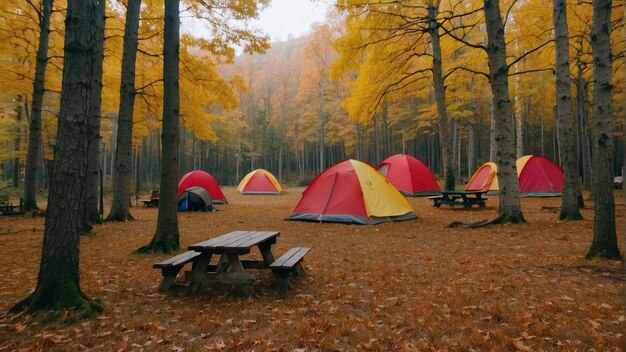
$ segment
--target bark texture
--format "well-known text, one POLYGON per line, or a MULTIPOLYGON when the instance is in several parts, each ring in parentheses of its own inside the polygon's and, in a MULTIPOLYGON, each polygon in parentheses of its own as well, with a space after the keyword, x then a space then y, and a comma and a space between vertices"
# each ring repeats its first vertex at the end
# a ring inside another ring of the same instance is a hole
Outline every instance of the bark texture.
POLYGON ((488 55, 489 77, 492 92, 495 132, 494 138, 495 142, 495 160, 498 169, 497 174, 500 187, 500 195, 499 222, 509 222, 518 223, 525 221, 521 210, 519 194, 519 186, 516 168, 516 155, 514 123, 509 92, 508 77, 509 67, 506 62, 506 47, 504 35, 504 29, 498 0, 484 0, 484 8, 488 40, 487 51, 488 55))
POLYGON ((12 178, 13 183, 13 187, 16 188, 19 186, 20 172, 20 162, 19 153, 21 146, 21 129, 23 106, 22 95, 17 95, 17 105, 15 109, 16 115, 17 126, 15 139, 14 144, 14 151, 16 152, 16 156, 13 161, 13 174, 12 178))
POLYGON ((177 210, 177 189, 179 169, 178 155, 179 145, 179 105, 180 101, 179 92, 179 66, 180 32, 179 0, 165 0, 164 35, 163 55, 164 59, 163 75, 164 87, 162 140, 162 166, 161 170, 160 195, 156 232, 151 242, 147 245, 138 249, 138 253, 156 252, 169 253, 180 249, 177 210))
POLYGON ((592 190, 594 197, 594 236, 591 248, 587 254, 587 258, 601 257, 608 259, 620 259, 616 233, 615 208, 613 189, 614 139, 614 120, 611 100, 613 95, 612 74, 612 59, 610 37, 611 27, 610 23, 612 0, 595 0, 593 4, 593 12, 591 39, 592 52, 594 67, 593 104, 593 151, 592 190))
POLYGON ((110 212, 106 219, 108 221, 122 221, 133 220, 130 210, 130 199, 132 172, 132 137, 133 115, 135 95, 135 69, 138 41, 138 32, 140 17, 141 0, 128 0, 124 36, 120 92, 120 102, 118 118, 117 143, 113 176, 113 198, 110 212))
POLYGON ((592 170, 591 165, 591 147, 589 127, 589 120, 588 111, 589 103, 587 95, 587 82, 583 76, 582 63, 578 60, 577 67, 577 102, 579 118, 579 122, 581 141, 581 149, 583 164, 583 188, 587 190, 591 189, 592 178, 591 174, 592 170))
POLYGON ((442 58, 439 29, 439 25, 436 19, 438 14, 439 0, 429 0, 428 7, 428 17, 429 21, 428 30, 431 40, 431 45, 433 60, 433 79, 438 116, 438 128, 443 170, 445 177, 444 185, 445 190, 453 190, 455 186, 454 173, 452 158, 452 145, 450 128, 450 124, 448 118, 442 67, 442 58))
POLYGON ((85 229, 90 228, 91 224, 100 223, 101 221, 98 205, 100 201, 98 200, 100 180, 99 176, 100 170, 100 140, 101 112, 102 78, 103 69, 104 49, 105 14, 106 4, 106 0, 97 0, 97 8, 95 26, 95 56, 92 77, 92 91, 88 135, 88 165, 85 201, 85 229))
POLYGON ((95 311, 102 311, 102 305, 86 297, 80 290, 79 269, 79 250, 80 234, 83 227, 85 184, 87 169, 88 128, 89 124, 91 92, 91 78, 95 55, 94 27, 96 0, 69 0, 67 9, 64 57, 63 82, 55 157, 55 165, 50 176, 50 190, 38 281, 36 291, 11 309, 15 311, 26 307, 29 313, 42 309, 51 309, 76 308, 82 311, 83 316, 89 316, 95 311))
POLYGON ((578 201, 580 190, 578 163, 578 157, 576 147, 576 130, 575 121, 572 111, 571 84, 569 58, 569 35, 567 21, 566 0, 554 0, 553 16, 556 50, 556 100, 560 155, 561 163, 565 173, 562 195, 561 211, 559 216, 559 220, 582 220, 582 216, 579 210, 578 201))
POLYGON ((29 135, 25 170, 24 193, 24 211, 38 210, 36 195, 37 194, 39 170, 39 159, 41 151, 42 117, 42 107, 45 90, 45 79, 48 56, 50 26, 51 14, 53 6, 53 0, 43 0, 39 21, 40 37, 36 57, 35 76, 33 84, 32 113, 29 123, 29 135))

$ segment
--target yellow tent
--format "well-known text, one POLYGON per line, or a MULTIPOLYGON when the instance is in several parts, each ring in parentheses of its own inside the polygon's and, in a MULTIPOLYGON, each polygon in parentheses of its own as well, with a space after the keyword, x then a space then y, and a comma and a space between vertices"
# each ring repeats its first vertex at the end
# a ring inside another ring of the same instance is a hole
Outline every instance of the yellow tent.
POLYGON ((237 189, 241 194, 282 194, 282 187, 273 175, 269 172, 263 169, 258 169, 251 172, 244 177, 240 183, 237 189))
POLYGON ((406 199, 384 176, 369 165, 360 161, 350 159, 334 165, 319 174, 304 191, 299 202, 289 217, 292 220, 342 222, 364 224, 373 224, 388 221, 404 220, 416 217, 410 204, 406 199))

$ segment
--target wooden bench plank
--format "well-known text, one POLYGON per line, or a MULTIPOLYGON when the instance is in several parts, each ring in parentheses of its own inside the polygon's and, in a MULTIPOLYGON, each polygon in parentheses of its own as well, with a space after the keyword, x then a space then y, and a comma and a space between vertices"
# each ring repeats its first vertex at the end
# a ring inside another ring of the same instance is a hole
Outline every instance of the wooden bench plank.
POLYGON ((306 254, 311 249, 306 247, 296 247, 291 249, 284 254, 273 263, 269 265, 274 275, 277 279, 278 287, 281 295, 283 295, 285 291, 293 288, 289 281, 289 277, 293 272, 297 277, 305 274, 304 268, 302 267, 301 262, 306 254))
POLYGON ((185 264, 193 260, 202 253, 193 251, 188 251, 178 255, 161 262, 154 264, 152 268, 162 268, 180 266, 185 264))
POLYGON ((311 249, 304 247, 302 247, 287 260, 282 266, 283 267, 293 267, 301 261, 308 252, 311 249))
POLYGON ((298 251, 300 247, 296 247, 289 250, 279 258, 274 261, 270 266, 271 268, 276 267, 276 268, 280 267, 294 254, 298 251))
POLYGON ((178 273, 182 268, 186 264, 194 260, 198 257, 202 255, 202 253, 194 251, 187 251, 187 252, 180 254, 161 262, 154 264, 152 268, 157 268, 161 269, 163 278, 159 288, 160 291, 168 291, 173 283, 178 273))

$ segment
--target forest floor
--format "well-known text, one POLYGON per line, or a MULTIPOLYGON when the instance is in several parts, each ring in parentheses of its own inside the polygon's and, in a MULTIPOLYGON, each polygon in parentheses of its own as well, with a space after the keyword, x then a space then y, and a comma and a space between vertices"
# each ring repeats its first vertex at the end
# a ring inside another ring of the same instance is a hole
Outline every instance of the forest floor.
MULTIPOLYGON (((74 323, 45 323, 41 315, 31 316, 4 313, 15 303, 33 290, 36 284, 45 219, 22 216, 0 218, 0 351, 31 350, 70 351, 80 350, 119 351, 417 351, 443 350, 458 351, 624 351, 626 327, 624 290, 626 274, 620 263, 584 259, 593 235, 593 212, 589 201, 582 222, 556 222, 560 198, 522 199, 527 224, 494 226, 476 229, 447 227, 456 220, 465 224, 495 217, 498 197, 489 197, 487 208, 470 210, 433 207, 427 198, 409 198, 420 219, 370 226, 284 221, 303 189, 289 187, 282 196, 241 196, 232 188, 224 188, 229 205, 218 205, 218 213, 179 213, 181 248, 235 230, 276 230, 281 232, 273 251, 278 256, 293 246, 306 246, 312 249, 303 261, 308 275, 291 281, 296 288, 281 300, 270 272, 259 272, 251 298, 236 298, 226 287, 204 286, 198 294, 189 298, 181 273, 170 293, 157 292, 162 274, 151 265, 170 256, 130 254, 150 241, 155 229, 157 209, 136 207, 131 211, 138 221, 98 225, 91 235, 81 238, 81 287, 88 296, 102 299, 106 307, 102 315, 74 323)), ((619 240, 623 247, 624 201, 619 194, 616 199, 619 240)))

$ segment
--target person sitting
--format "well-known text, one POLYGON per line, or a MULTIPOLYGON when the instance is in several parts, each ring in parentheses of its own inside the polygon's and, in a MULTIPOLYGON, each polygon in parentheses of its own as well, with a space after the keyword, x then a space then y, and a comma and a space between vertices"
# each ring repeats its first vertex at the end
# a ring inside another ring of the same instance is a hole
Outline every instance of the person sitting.
POLYGON ((152 200, 158 200, 160 195, 159 191, 157 190, 152 190, 150 198, 152 200))

